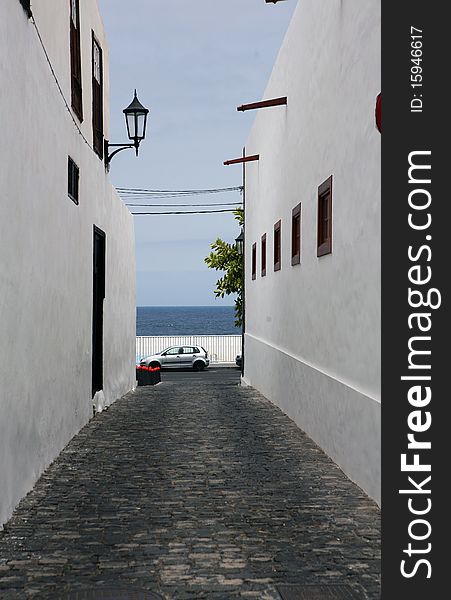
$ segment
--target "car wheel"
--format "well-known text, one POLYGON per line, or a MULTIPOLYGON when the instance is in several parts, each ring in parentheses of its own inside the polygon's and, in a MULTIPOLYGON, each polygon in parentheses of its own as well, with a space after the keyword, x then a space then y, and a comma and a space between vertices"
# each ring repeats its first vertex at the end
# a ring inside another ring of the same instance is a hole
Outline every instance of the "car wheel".
POLYGON ((193 366, 194 370, 197 371, 201 371, 204 369, 205 365, 202 361, 196 361, 193 366))
POLYGON ((160 367, 160 363, 156 361, 152 361, 149 365, 151 368, 155 368, 160 367))

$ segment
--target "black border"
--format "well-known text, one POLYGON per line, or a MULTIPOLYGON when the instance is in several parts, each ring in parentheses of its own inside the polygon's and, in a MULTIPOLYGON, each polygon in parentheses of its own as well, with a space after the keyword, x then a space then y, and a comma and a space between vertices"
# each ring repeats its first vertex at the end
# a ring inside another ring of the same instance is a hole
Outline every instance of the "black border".
POLYGON ((446 3, 411 0, 402 3, 382 0, 382 317, 382 600, 421 599, 433 600, 447 597, 448 540, 451 530, 447 516, 450 501, 446 490, 450 471, 448 441, 451 437, 449 408, 451 401, 445 373, 451 369, 451 353, 448 347, 448 339, 451 333, 449 314, 449 257, 447 223, 451 196, 445 184, 449 169, 446 145, 449 130, 447 97, 449 26, 445 13, 446 3), (415 496, 432 499, 432 508, 427 517, 433 527, 430 539, 416 544, 418 548, 432 542, 431 552, 410 558, 403 552, 409 541, 408 527, 413 517, 407 508, 408 496, 400 494, 398 490, 406 488, 407 474, 401 472, 401 454, 406 452, 408 427, 406 418, 412 409, 407 400, 408 385, 399 378, 407 373, 408 339, 412 334, 408 326, 409 305, 407 295, 409 286, 408 271, 411 264, 407 254, 408 247, 424 243, 425 232, 414 232, 408 225, 408 195, 412 187, 408 182, 408 153, 422 150, 431 150, 431 162, 432 224, 430 229, 432 258, 429 264, 432 268, 431 286, 440 290, 442 301, 441 307, 431 311, 432 325, 430 350, 432 399, 428 408, 432 415, 432 426, 422 439, 432 440, 432 450, 420 458, 424 462, 431 462, 431 494, 415 496), (410 26, 423 29, 423 62, 422 114, 409 112, 413 90, 410 84, 410 26), (402 577, 399 563, 406 557, 413 566, 415 558, 419 560, 424 557, 431 562, 431 577, 427 579, 428 569, 422 564, 411 578, 402 577))

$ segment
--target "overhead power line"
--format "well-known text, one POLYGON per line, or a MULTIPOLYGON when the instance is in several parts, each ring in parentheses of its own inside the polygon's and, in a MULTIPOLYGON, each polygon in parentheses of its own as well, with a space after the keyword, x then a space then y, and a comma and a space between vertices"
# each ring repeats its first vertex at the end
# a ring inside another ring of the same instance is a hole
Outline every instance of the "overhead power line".
POLYGON ((74 116, 62 89, 62 88, 50 59, 49 55, 45 46, 37 24, 34 16, 31 17, 31 22, 35 29, 36 33, 44 54, 50 70, 59 92, 61 96, 67 110, 78 132, 82 138, 84 142, 88 145, 91 150, 94 150, 92 146, 83 133, 74 116))
POLYGON ((186 204, 172 204, 168 203, 160 204, 153 203, 159 200, 168 200, 178 198, 196 197, 200 195, 242 191, 242 186, 236 186, 232 187, 203 189, 175 190, 155 190, 140 188, 117 188, 117 191, 128 207, 188 207, 192 208, 218 206, 224 207, 231 206, 237 207, 233 209, 210 210, 192 211, 152 212, 151 213, 137 212, 131 214, 206 214, 216 212, 231 212, 237 209, 242 205, 242 201, 213 203, 207 202, 202 202, 186 204), (136 203, 136 201, 142 201, 142 203, 136 203))
POLYGON ((126 205, 130 207, 198 207, 221 206, 241 206, 243 202, 223 203, 208 203, 202 204, 204 203, 198 204, 144 204, 128 203, 127 201, 126 205))
POLYGON ((219 210, 213 210, 191 211, 182 211, 160 212, 132 212, 131 215, 176 215, 197 214, 201 214, 222 213, 233 212, 237 209, 221 209, 219 210))
MULTIPOLYGON (((199 199, 200 200, 198 195, 177 194, 167 195, 131 195, 121 194, 120 196, 124 202, 132 202, 147 201, 151 202, 156 201, 169 201, 177 199, 184 201, 188 199, 192 199, 193 201, 199 199)), ((209 201, 205 202, 209 204, 209 201)), ((239 200, 236 201, 239 202, 239 200)))
POLYGON ((201 195, 220 194, 230 192, 242 192, 242 187, 240 186, 225 188, 180 190, 154 190, 117 188, 118 193, 124 201, 131 200, 162 200, 179 198, 194 197, 201 195))
POLYGON ((232 187, 219 188, 203 189, 190 189, 170 190, 166 190, 135 188, 127 188, 117 187, 116 189, 120 194, 125 193, 129 193, 133 194, 137 193, 154 194, 184 194, 188 195, 205 194, 226 192, 233 191, 242 191, 243 187, 241 186, 236 186, 232 187))

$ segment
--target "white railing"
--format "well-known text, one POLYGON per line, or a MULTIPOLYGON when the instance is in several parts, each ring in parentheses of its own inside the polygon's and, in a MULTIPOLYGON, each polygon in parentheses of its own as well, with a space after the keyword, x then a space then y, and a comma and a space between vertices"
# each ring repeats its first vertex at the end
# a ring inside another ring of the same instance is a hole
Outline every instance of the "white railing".
POLYGON ((207 350, 211 363, 235 363, 236 354, 241 354, 241 335, 191 335, 189 336, 142 336, 136 337, 136 358, 137 364, 143 358, 163 350, 168 347, 176 345, 185 346, 201 346, 207 350))

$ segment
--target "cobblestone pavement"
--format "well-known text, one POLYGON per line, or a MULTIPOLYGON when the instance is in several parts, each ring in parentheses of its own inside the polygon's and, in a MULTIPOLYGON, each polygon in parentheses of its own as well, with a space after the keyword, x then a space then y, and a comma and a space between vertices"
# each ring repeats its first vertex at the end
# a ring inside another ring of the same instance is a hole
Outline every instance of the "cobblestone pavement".
POLYGON ((237 370, 214 369, 199 374, 163 375, 163 384, 132 392, 92 420, 66 448, 20 505, 0 536, 0 599, 64 598, 68 591, 107 587, 152 590, 169 599, 279 598, 275 586, 284 583, 348 583, 364 591, 371 600, 379 599, 379 510, 291 420, 253 389, 239 387, 237 370))

